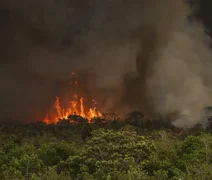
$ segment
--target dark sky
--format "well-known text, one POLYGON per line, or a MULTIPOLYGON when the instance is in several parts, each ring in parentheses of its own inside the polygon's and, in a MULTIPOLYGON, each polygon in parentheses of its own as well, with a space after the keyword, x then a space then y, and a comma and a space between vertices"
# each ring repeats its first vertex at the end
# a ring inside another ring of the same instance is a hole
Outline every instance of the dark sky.
POLYGON ((197 15, 210 30, 210 34, 212 37, 212 1, 210 0, 198 0, 200 3, 199 10, 197 11, 197 15))

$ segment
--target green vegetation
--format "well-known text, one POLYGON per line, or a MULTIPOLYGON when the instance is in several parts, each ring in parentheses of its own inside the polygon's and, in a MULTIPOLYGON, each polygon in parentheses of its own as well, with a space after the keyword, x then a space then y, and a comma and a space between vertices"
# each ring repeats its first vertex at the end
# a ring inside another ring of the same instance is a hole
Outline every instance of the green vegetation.
POLYGON ((212 145, 211 126, 203 130, 199 124, 193 128, 184 130, 176 128, 165 122, 154 120, 149 120, 137 112, 129 114, 125 121, 121 121, 115 116, 108 116, 107 120, 103 119, 94 119, 90 125, 85 121, 77 121, 73 124, 66 120, 62 120, 56 125, 39 122, 25 125, 0 125, 0 179, 3 180, 98 180, 194 180, 208 180, 212 179, 212 145))

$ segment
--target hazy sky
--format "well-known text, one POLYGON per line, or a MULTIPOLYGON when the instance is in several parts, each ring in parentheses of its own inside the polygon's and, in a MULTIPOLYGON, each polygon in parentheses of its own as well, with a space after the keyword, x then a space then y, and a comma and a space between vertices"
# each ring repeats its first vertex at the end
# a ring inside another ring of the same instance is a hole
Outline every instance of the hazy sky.
MULTIPOLYGON (((88 77, 84 86, 89 97, 95 97, 102 106, 105 111, 115 110, 123 112, 137 108, 143 112, 154 111, 165 114, 170 111, 170 107, 174 108, 183 113, 195 112, 203 106, 209 103, 211 86, 209 79, 210 73, 208 62, 212 58, 208 38, 204 32, 204 27, 200 24, 188 23, 187 18, 191 11, 183 1, 177 0, 159 0, 101 0, 59 0, 1 0, 0 5, 0 21, 1 25, 0 34, 0 58, 1 62, 0 71, 1 88, 0 89, 1 108, 0 119, 7 121, 11 120, 38 119, 44 116, 57 95, 67 96, 71 93, 65 89, 72 76, 72 71, 83 72, 83 77, 88 77), (193 107, 188 105, 197 103, 201 105, 193 107), (194 84, 198 84, 198 88, 194 88, 194 84), (175 103, 176 99, 181 102, 175 103), (181 77, 189 77, 187 79, 181 77)), ((203 19, 205 24, 211 27, 211 1, 202 0, 197 15, 203 19)))

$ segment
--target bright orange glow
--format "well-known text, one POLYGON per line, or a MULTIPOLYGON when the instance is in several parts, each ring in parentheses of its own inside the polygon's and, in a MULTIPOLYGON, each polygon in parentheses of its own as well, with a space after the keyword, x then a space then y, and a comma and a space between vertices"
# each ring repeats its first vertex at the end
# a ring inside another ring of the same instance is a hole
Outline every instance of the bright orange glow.
POLYGON ((48 114, 47 114, 43 121, 48 124, 52 123, 51 122, 49 119, 48 114))
POLYGON ((102 114, 98 111, 96 111, 96 107, 92 109, 92 108, 89 109, 88 116, 90 117, 89 121, 90 120, 93 118, 98 117, 102 117, 102 114))
POLYGON ((59 118, 63 117, 62 113, 63 111, 60 106, 60 104, 59 97, 56 97, 56 100, 54 106, 55 107, 57 111, 58 117, 59 118))
MULTIPOLYGON (((98 117, 102 117, 102 115, 98 110, 97 112, 96 107, 90 108, 84 106, 84 101, 83 97, 81 97, 79 98, 78 94, 74 94, 72 99, 73 100, 69 101, 69 104, 67 108, 62 108, 60 104, 60 98, 57 96, 54 104, 55 112, 56 110, 55 115, 51 114, 47 114, 45 118, 44 117, 43 122, 46 122, 47 124, 56 123, 60 120, 64 119, 68 120, 68 117, 71 115, 77 115, 82 117, 88 120, 88 122, 90 122, 92 118, 98 117)), ((69 85, 73 85, 78 86, 79 84, 78 80, 74 80, 76 81, 69 82, 69 85)), ((75 78, 79 76, 74 72, 72 72, 72 76, 76 77, 75 78)), ((92 100, 92 103, 96 106, 97 103, 96 102, 93 98, 92 100)))
POLYGON ((66 108, 61 108, 60 104, 60 100, 58 96, 56 98, 54 105, 56 112, 57 115, 54 116, 56 117, 50 118, 48 114, 46 116, 43 121, 48 124, 55 123, 56 123, 61 119, 68 119, 68 116, 71 115, 78 115, 86 119, 90 122, 91 119, 97 117, 101 117, 102 115, 98 110, 97 112, 96 107, 92 108, 89 108, 88 112, 85 112, 84 102, 82 97, 79 99, 77 94, 74 94, 73 96, 74 100, 72 101, 70 101, 70 107, 66 108))
POLYGON ((83 117, 86 117, 84 111, 83 98, 80 98, 80 109, 81 113, 79 114, 83 117))

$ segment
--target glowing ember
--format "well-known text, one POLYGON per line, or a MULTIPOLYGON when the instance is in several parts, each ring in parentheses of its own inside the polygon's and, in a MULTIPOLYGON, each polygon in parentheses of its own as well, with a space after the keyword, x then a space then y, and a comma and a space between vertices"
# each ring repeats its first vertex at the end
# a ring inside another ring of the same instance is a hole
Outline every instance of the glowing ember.
POLYGON ((76 85, 78 85, 78 81, 77 80, 73 83, 76 85))

